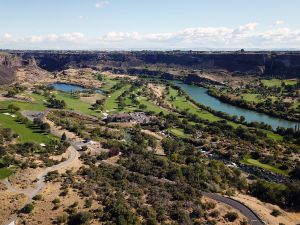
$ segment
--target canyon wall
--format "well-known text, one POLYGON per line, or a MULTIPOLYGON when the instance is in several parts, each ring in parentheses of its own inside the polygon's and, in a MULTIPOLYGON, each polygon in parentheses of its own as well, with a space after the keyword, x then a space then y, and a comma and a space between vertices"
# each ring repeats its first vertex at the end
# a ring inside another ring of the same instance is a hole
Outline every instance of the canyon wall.
POLYGON ((171 51, 167 52, 153 51, 125 52, 70 51, 10 51, 9 59, 7 54, 1 53, 0 58, 0 71, 1 77, 6 77, 5 73, 11 73, 10 69, 23 65, 33 63, 45 70, 52 72, 59 71, 70 68, 81 68, 90 67, 100 71, 107 70, 115 71, 122 73, 151 75, 162 74, 166 76, 172 75, 164 68, 172 68, 178 71, 182 69, 190 71, 196 70, 210 71, 242 75, 268 76, 293 78, 300 77, 300 52, 206 52, 193 52, 171 51))
POLYGON ((16 69, 22 66, 23 64, 22 60, 18 57, 14 55, 5 53, 0 53, 0 84, 8 84, 12 82, 15 78, 16 73, 16 69))

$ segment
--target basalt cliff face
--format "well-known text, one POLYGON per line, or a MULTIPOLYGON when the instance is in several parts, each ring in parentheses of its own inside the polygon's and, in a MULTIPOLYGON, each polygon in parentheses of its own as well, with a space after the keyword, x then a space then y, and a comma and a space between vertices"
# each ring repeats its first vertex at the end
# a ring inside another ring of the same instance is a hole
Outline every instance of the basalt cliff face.
POLYGON ((0 53, 0 84, 8 84, 12 82, 15 78, 16 73, 16 69, 19 68, 24 65, 21 59, 18 57, 14 55, 5 53, 0 53))
MULTIPOLYGON (((164 68, 172 68, 178 71, 182 70, 191 71, 211 71, 223 73, 229 73, 233 75, 247 75, 268 76, 287 77, 291 78, 300 77, 300 52, 248 52, 244 53, 238 52, 182 52, 178 51, 164 52, 145 51, 135 52, 84 52, 76 51, 66 52, 62 51, 58 52, 52 51, 10 51, 16 58, 21 59, 21 64, 34 63, 41 68, 51 72, 64 70, 70 68, 82 68, 89 67, 101 71, 107 70, 112 72, 121 73, 149 75, 162 75, 168 77, 173 76, 169 71, 164 68)), ((4 60, 0 58, 0 63, 10 65, 10 60, 4 60)))

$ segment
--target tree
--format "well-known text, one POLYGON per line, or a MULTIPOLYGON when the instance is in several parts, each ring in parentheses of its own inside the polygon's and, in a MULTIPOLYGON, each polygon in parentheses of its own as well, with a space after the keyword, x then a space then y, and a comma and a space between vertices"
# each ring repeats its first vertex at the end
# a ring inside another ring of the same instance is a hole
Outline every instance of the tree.
POLYGON ((65 132, 64 132, 61 137, 61 141, 63 142, 67 140, 67 137, 65 132))
POLYGON ((29 121, 29 119, 23 116, 20 118, 20 122, 24 124, 27 124, 29 121))
POLYGON ((15 96, 17 93, 17 91, 12 89, 10 90, 9 90, 5 96, 10 98, 15 97, 15 96))
POLYGON ((143 104, 141 104, 140 106, 139 104, 139 109, 144 110, 148 107, 147 106, 143 104))
POLYGON ((41 129, 41 130, 45 131, 49 133, 50 132, 50 128, 51 128, 49 123, 42 123, 40 127, 41 129))
POLYGON ((81 212, 74 214, 69 217, 68 225, 79 225, 88 224, 88 223, 93 217, 93 215, 89 212, 81 212))
POLYGON ((38 118, 34 118, 33 121, 34 124, 38 126, 41 126, 43 122, 42 120, 38 118))
POLYGON ((19 107, 12 104, 9 104, 8 107, 7 107, 10 112, 15 112, 20 110, 20 108, 19 107))
POLYGON ((290 174, 292 178, 300 180, 300 165, 297 165, 290 173, 290 174))
POLYGON ((244 116, 240 116, 240 122, 243 122, 241 123, 245 122, 245 117, 244 116))
POLYGON ((98 110, 96 109, 100 110, 103 110, 104 102, 105 102, 105 98, 102 98, 104 99, 96 100, 95 104, 92 105, 93 109, 98 110))
POLYGON ((48 107, 53 108, 62 109, 66 107, 66 104, 64 100, 59 100, 51 97, 51 98, 48 99, 48 107))

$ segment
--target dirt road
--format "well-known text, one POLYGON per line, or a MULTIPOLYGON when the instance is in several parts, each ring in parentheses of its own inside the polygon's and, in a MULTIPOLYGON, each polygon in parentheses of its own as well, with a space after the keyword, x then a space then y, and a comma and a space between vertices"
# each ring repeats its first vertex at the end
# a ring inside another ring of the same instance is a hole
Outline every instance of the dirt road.
MULTIPOLYGON (((24 206, 29 203, 32 202, 32 198, 38 194, 42 192, 46 185, 45 180, 45 178, 49 172, 55 171, 63 168, 66 167, 72 163, 79 155, 79 154, 76 149, 76 146, 72 145, 66 150, 68 151, 69 155, 68 159, 64 161, 59 164, 47 168, 41 173, 40 173, 36 179, 38 180, 35 188, 33 189, 29 189, 21 190, 14 188, 8 180, 8 179, 1 181, 6 187, 10 192, 18 194, 23 194, 27 196, 28 200, 24 206)), ((14 222, 17 218, 17 214, 13 215, 12 215, 10 220, 3 224, 5 225, 14 224, 14 222)))

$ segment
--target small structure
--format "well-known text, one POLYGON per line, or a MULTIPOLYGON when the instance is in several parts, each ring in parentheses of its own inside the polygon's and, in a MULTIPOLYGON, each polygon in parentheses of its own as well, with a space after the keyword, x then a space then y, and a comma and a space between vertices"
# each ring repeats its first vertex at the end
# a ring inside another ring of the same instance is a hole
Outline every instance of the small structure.
POLYGON ((109 114, 105 112, 101 114, 103 114, 103 119, 108 119, 106 118, 110 115, 109 114))
POLYGON ((46 144, 42 143, 40 143, 41 148, 42 147, 46 147, 46 144))

